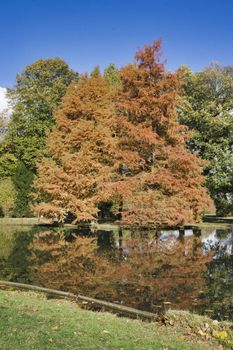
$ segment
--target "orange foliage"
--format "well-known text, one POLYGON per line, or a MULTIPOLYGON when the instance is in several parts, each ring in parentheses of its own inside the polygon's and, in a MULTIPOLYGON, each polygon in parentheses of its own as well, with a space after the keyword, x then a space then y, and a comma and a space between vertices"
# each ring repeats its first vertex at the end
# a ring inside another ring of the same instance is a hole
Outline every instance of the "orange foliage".
POLYGON ((59 110, 55 113, 56 127, 49 136, 48 145, 52 159, 45 160, 39 165, 38 174, 35 184, 38 202, 43 201, 36 207, 36 211, 50 217, 56 217, 62 222, 70 211, 77 222, 95 220, 98 216, 98 207, 100 203, 111 202, 118 208, 122 221, 130 225, 147 226, 155 226, 166 220, 170 225, 174 225, 197 221, 204 212, 213 208, 213 204, 206 191, 202 174, 202 161, 188 151, 186 145, 188 137, 187 130, 177 122, 177 111, 180 90, 180 77, 178 73, 167 72, 161 60, 160 42, 158 41, 136 53, 137 64, 124 67, 120 72, 121 84, 114 90, 97 72, 89 77, 85 76, 70 87, 59 110))
POLYGON ((118 153, 121 160, 121 178, 112 185, 115 192, 119 194, 123 202, 122 221, 131 224, 137 224, 141 226, 155 225, 160 224, 163 220, 167 220, 169 225, 173 225, 197 221, 205 211, 213 208, 213 204, 204 187, 204 178, 202 174, 202 161, 188 151, 186 145, 188 135, 186 129, 178 123, 176 108, 179 102, 180 84, 180 78, 178 73, 175 74, 165 71, 164 65, 161 61, 160 41, 156 41, 152 46, 147 46, 136 54, 137 65, 128 65, 120 71, 122 86, 122 90, 118 97, 117 108, 119 117, 118 122, 118 153))
POLYGON ((60 221, 64 220, 69 211, 75 216, 76 221, 89 221, 95 219, 98 212, 97 203, 101 201, 108 200, 108 193, 104 190, 105 184, 110 181, 114 165, 113 156, 116 142, 114 137, 115 123, 114 105, 112 101, 112 94, 109 86, 100 75, 92 75, 94 76, 80 78, 79 83, 72 84, 63 100, 61 108, 55 113, 56 127, 49 136, 48 143, 49 151, 53 159, 46 159, 39 165, 37 178, 35 184, 37 191, 37 200, 44 199, 35 209, 38 213, 51 217, 56 218, 60 221))

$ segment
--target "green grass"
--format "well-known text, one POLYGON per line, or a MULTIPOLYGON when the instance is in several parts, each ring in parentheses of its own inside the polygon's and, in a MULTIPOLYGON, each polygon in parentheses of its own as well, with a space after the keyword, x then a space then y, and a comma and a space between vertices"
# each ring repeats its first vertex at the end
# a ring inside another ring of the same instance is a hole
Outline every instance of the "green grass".
POLYGON ((213 339, 208 339, 196 334, 187 334, 186 325, 190 322, 186 313, 184 319, 185 324, 182 324, 180 313, 172 314, 166 326, 159 323, 149 323, 123 318, 119 318, 109 313, 105 313, 93 312, 81 309, 75 304, 71 302, 63 300, 48 300, 42 295, 29 292, 24 292, 0 291, 0 350, 48 350, 57 349, 66 350, 70 349, 75 350, 146 350, 191 350, 224 349, 213 339))

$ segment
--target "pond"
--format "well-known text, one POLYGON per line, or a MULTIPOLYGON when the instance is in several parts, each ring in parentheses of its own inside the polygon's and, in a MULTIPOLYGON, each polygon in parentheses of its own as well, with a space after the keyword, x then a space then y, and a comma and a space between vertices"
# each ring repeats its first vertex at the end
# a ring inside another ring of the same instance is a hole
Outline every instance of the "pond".
POLYGON ((33 284, 67 291, 118 303, 140 309, 154 312, 158 311, 164 301, 171 301, 172 308, 189 310, 202 314, 207 314, 213 318, 233 320, 233 227, 217 228, 206 224, 201 231, 195 232, 191 230, 179 231, 147 231, 142 232, 118 229, 111 226, 104 230, 92 230, 85 228, 76 230, 57 228, 0 226, 0 279, 33 284))

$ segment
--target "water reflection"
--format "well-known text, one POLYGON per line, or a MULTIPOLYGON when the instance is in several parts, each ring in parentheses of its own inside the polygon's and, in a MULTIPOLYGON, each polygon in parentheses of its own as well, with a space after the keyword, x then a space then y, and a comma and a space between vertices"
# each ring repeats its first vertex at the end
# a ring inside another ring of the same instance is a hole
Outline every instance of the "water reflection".
POLYGON ((123 230, 107 230, 93 232, 88 229, 79 231, 57 229, 57 230, 42 229, 26 232, 4 234, 0 233, 0 258, 1 278, 15 281, 28 282, 44 286, 82 294, 120 303, 145 310, 157 311, 163 301, 170 301, 173 308, 194 310, 200 313, 208 312, 212 317, 232 319, 233 303, 233 266, 232 231, 211 229, 207 227, 203 232, 198 231, 194 233, 190 230, 182 231, 142 232, 123 230), (6 242, 8 247, 4 252, 3 246, 6 242))
POLYGON ((32 259, 32 273, 34 281, 39 284, 105 299, 148 310, 153 310, 165 300, 171 301, 174 307, 182 309, 189 308, 193 300, 203 288, 204 280, 202 274, 206 269, 206 264, 212 260, 212 253, 203 254, 201 237, 169 235, 165 238, 162 234, 161 238, 156 234, 148 233, 146 237, 134 232, 124 235, 121 230, 118 236, 106 231, 98 232, 97 237, 76 236, 72 243, 68 242, 62 232, 56 233, 48 231, 36 236, 31 243, 32 259))
POLYGON ((28 259, 30 255, 30 250, 29 245, 35 233, 40 232, 37 228, 25 227, 11 226, 0 226, 0 279, 12 281, 17 282, 24 282, 26 281, 30 282, 30 265, 28 259))
POLYGON ((228 319, 233 320, 233 251, 232 247, 233 243, 232 234, 232 230, 215 230, 208 238, 205 242, 209 249, 213 251, 213 259, 207 265, 207 269, 204 275, 205 281, 203 292, 199 297, 203 299, 203 303, 199 308, 199 312, 203 312, 203 307, 207 305, 209 309, 210 316, 223 320, 224 319, 228 319))

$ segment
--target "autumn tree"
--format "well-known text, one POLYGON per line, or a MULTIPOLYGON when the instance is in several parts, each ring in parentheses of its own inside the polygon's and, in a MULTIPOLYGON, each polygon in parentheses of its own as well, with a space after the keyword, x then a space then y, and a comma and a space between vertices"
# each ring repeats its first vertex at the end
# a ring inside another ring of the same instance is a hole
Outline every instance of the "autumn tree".
POLYGON ((35 182, 35 186, 37 190, 37 202, 39 203, 42 197, 45 203, 41 203, 36 207, 36 211, 47 216, 56 217, 62 222, 69 212, 74 216, 75 220, 79 222, 92 220, 97 218, 99 203, 109 200, 109 194, 105 186, 111 179, 113 175, 114 164, 115 140, 115 112, 112 91, 109 85, 96 68, 90 77, 84 76, 79 79, 80 80, 70 86, 60 108, 55 112, 56 127, 49 136, 48 141, 48 148, 52 159, 44 159, 40 165, 38 171, 39 174, 35 182))
POLYGON ((126 66, 119 73, 120 83, 115 89, 106 78, 102 78, 98 70, 94 70, 90 77, 81 77, 80 82, 72 85, 64 98, 60 109, 55 113, 56 127, 49 136, 48 147, 53 160, 44 160, 39 168, 39 176, 35 183, 38 193, 38 202, 41 196, 46 198, 46 202, 36 207, 37 212, 63 220, 70 211, 78 222, 98 219, 98 207, 103 203, 109 202, 121 221, 130 225, 155 226, 165 221, 172 225, 199 220, 202 214, 211 207, 212 203, 204 186, 204 179, 202 175, 202 162, 186 149, 187 131, 177 121, 177 106, 179 102, 180 84, 179 74, 174 74, 166 71, 161 59, 160 42, 155 42, 152 46, 147 46, 136 54, 137 63, 126 66))
POLYGON ((119 180, 113 184, 114 192, 119 198, 122 208, 122 220, 129 224, 136 224, 143 226, 160 224, 164 220, 172 225, 187 222, 193 222, 200 219, 201 215, 213 205, 204 186, 204 179, 202 175, 202 162, 187 150, 186 145, 188 136, 185 128, 178 123, 177 116, 177 106, 180 101, 179 97, 180 91, 180 77, 178 73, 174 74, 165 70, 165 66, 161 59, 160 40, 151 45, 147 46, 136 54, 136 64, 131 64, 123 68, 120 73, 122 89, 118 97, 117 107, 118 111, 118 128, 117 132, 119 140, 118 149, 120 162, 118 172, 119 180))

